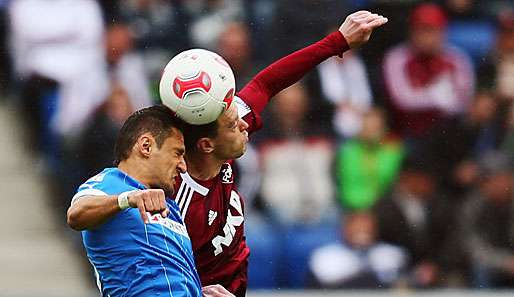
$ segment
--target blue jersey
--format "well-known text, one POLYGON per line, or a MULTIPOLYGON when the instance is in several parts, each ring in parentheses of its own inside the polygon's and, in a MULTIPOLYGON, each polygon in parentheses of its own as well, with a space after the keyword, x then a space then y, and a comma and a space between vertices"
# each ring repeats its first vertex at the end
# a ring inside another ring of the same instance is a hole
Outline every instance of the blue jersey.
MULTIPOLYGON (((155 215, 148 214, 150 223, 145 225, 137 208, 129 208, 119 213, 100 226, 94 229, 82 231, 83 241, 88 257, 96 272, 98 284, 103 296, 138 296, 142 297, 149 296, 201 296, 201 285, 194 261, 191 242, 182 220, 178 206, 173 200, 166 199, 170 213, 167 218, 162 218, 159 214, 155 215)), ((107 168, 81 185, 73 199, 86 195, 116 195, 128 191, 147 188, 140 183, 116 168, 107 168)))

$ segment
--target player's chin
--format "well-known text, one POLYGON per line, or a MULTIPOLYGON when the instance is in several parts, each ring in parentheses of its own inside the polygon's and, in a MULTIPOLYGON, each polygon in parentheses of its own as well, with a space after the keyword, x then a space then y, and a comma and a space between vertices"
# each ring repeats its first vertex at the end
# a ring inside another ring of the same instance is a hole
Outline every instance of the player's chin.
POLYGON ((246 151, 247 146, 246 143, 242 143, 242 144, 239 150, 237 150, 237 154, 236 152, 232 159, 236 159, 242 156, 246 151))
POLYGON ((168 184, 162 187, 162 188, 165 193, 166 197, 172 197, 172 196, 175 192, 175 182, 168 184))

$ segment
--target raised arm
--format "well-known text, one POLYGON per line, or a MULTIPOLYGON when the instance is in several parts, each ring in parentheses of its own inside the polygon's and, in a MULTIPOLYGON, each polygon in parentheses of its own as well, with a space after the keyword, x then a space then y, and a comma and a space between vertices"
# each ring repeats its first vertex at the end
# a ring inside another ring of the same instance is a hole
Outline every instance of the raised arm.
POLYGON ((274 95, 298 81, 308 72, 324 60, 335 55, 341 55, 349 49, 357 47, 368 41, 374 28, 378 27, 386 23, 387 19, 382 16, 365 11, 358 11, 348 16, 340 27, 339 30, 330 34, 321 40, 303 49, 297 51, 275 62, 263 70, 252 79, 238 94, 252 109, 254 113, 260 114, 270 99, 274 95))
POLYGON ((147 212, 154 213, 159 213, 164 217, 168 216, 169 211, 166 204, 164 191, 160 189, 149 189, 147 190, 139 190, 123 193, 118 196, 92 195, 81 196, 73 199, 72 203, 67 212, 67 221, 69 226, 76 230, 80 230, 91 229, 99 226, 118 213, 127 208, 138 208, 142 219, 144 223, 148 223, 148 219, 147 212))

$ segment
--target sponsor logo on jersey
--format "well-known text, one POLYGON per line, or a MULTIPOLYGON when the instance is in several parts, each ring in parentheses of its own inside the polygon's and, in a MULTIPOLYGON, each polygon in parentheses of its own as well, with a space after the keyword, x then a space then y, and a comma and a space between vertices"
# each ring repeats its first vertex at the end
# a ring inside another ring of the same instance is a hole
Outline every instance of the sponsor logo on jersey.
POLYGON ((164 218, 159 214, 155 214, 153 215, 149 213, 147 213, 147 215, 149 219, 149 223, 152 224, 159 224, 172 231, 176 233, 186 237, 189 238, 186 227, 182 224, 178 222, 172 220, 168 218, 164 218))
POLYGON ((217 211, 209 210, 208 217, 208 225, 211 226, 214 220, 217 216, 217 211))
POLYGON ((223 250, 222 245, 229 246, 232 242, 236 233, 236 227, 241 226, 244 220, 241 199, 239 195, 235 191, 231 191, 230 204, 238 213, 237 215, 233 215, 231 209, 228 210, 227 218, 226 223, 223 229, 224 236, 220 235, 215 237, 212 241, 212 243, 215 249, 213 254, 216 256, 220 254, 223 250))

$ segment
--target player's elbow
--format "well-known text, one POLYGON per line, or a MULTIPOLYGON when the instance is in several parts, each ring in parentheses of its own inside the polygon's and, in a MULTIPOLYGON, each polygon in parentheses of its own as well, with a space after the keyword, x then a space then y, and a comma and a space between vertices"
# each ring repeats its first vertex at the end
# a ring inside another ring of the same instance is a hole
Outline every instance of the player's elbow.
POLYGON ((86 227, 81 221, 81 212, 79 208, 74 205, 70 206, 67 212, 67 224, 73 229, 77 231, 81 231, 85 229, 86 229, 86 227))

